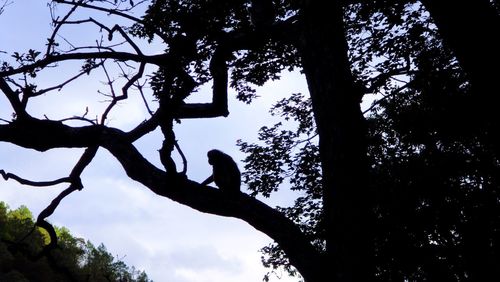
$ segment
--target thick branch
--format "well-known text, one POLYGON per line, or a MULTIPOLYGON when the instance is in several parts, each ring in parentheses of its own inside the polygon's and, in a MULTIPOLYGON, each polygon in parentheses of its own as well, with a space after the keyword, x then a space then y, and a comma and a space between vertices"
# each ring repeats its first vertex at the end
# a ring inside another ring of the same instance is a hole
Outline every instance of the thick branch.
POLYGON ((268 235, 278 243, 288 255, 293 265, 297 267, 301 273, 315 272, 320 274, 321 261, 322 257, 311 245, 305 236, 296 225, 279 212, 252 197, 242 193, 238 195, 229 195, 217 189, 210 189, 179 175, 170 177, 162 171, 155 167, 146 160, 142 156, 131 144, 115 142, 104 146, 119 160, 129 177, 143 184, 157 194, 193 208, 201 212, 224 216, 240 218, 248 223, 258 230, 268 235))
MULTIPOLYGON (((273 238, 288 254, 292 263, 296 266, 301 273, 313 271, 319 272, 321 257, 297 226, 276 210, 253 198, 242 193, 238 195, 229 195, 217 189, 209 189, 180 175, 174 174, 168 174, 156 167, 144 158, 131 143, 127 134, 119 130, 97 125, 75 128, 56 122, 44 120, 29 119, 22 122, 16 121, 6 125, 0 125, 0 141, 6 141, 24 147, 39 150, 61 147, 80 147, 101 146, 107 149, 121 164, 129 177, 141 183, 157 194, 193 208, 199 211, 212 214, 239 218, 247 222, 258 230, 263 232, 273 238)), ((75 168, 76 173, 82 171, 75 168)))
MULTIPOLYGON (((40 256, 44 255, 57 246, 57 236, 54 228, 50 223, 46 221, 46 218, 53 214, 53 213, 63 199, 74 191, 83 189, 80 176, 84 169, 93 159, 97 151, 98 147, 87 148, 71 172, 69 177, 62 178, 52 181, 32 181, 24 179, 11 173, 6 173, 0 169, 0 173, 6 181, 11 178, 24 185, 27 185, 39 187, 55 185, 65 182, 69 182, 70 186, 64 190, 55 198, 52 201, 37 217, 36 226, 43 228, 48 232, 50 239, 50 243, 46 246, 44 248, 40 254, 40 256)), ((28 236, 34 229, 26 235, 21 241, 28 236)))
POLYGON ((229 115, 227 100, 228 102, 228 70, 227 61, 231 59, 232 52, 240 50, 247 50, 257 48, 266 44, 271 37, 282 39, 285 41, 293 41, 297 39, 292 36, 297 28, 296 17, 291 17, 285 21, 274 24, 264 32, 260 30, 243 33, 238 31, 227 33, 220 37, 218 44, 210 61, 210 71, 213 80, 212 103, 203 103, 183 104, 175 114, 175 118, 207 118, 225 116, 229 115))
POLYGON ((229 114, 228 109, 227 99, 228 79, 228 70, 226 62, 228 55, 230 54, 226 48, 222 45, 217 48, 214 53, 210 63, 210 70, 213 80, 213 92, 212 103, 216 110, 222 111, 224 117, 229 114))
POLYGON ((105 127, 96 125, 91 125, 77 128, 73 128, 65 125, 61 122, 46 120, 40 120, 33 118, 17 120, 5 125, 0 125, 0 141, 8 142, 26 148, 34 149, 40 151, 44 151, 55 148, 77 148, 81 148, 98 145, 105 127))
POLYGON ((133 129, 127 134, 130 142, 133 142, 137 140, 148 133, 149 133, 155 130, 159 125, 160 118, 160 114, 158 110, 151 118, 143 122, 133 129))
POLYGON ((24 108, 22 105, 16 92, 12 90, 12 89, 5 80, 0 75, 0 89, 5 95, 9 101, 16 114, 19 116, 24 116, 26 113, 24 108))

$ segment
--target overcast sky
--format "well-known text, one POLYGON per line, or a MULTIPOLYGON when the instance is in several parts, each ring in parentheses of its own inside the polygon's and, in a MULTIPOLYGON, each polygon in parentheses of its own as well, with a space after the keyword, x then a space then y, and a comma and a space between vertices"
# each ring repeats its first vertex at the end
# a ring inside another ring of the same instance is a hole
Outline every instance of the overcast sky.
MULTIPOLYGON (((157 282, 260 281, 267 270, 261 266, 259 249, 270 243, 271 239, 240 220, 201 213, 162 197, 157 196, 141 185, 128 179, 116 160, 106 150, 100 149, 96 158, 83 174, 84 189, 65 198, 56 211, 48 220, 56 225, 68 227, 73 235, 91 240, 95 244, 104 243, 109 252, 131 265, 146 271, 149 277, 157 282)), ((286 79, 268 84, 259 90, 260 97, 251 106, 235 101, 232 94, 230 100, 229 117, 203 120, 186 120, 175 126, 176 136, 188 160, 188 175, 190 179, 202 181, 212 172, 206 158, 206 152, 213 148, 221 149, 238 161, 244 157, 235 146, 236 140, 254 141, 259 127, 273 123, 267 111, 273 102, 295 92, 305 92, 305 82, 301 76, 295 73, 286 75, 286 79)), ((0 17, 0 50, 9 52, 16 51, 25 51, 31 48, 43 50, 46 39, 50 34, 50 14, 45 1, 33 0, 15 0, 0 17)), ((57 149, 42 153, 17 147, 0 142, 0 168, 33 180, 49 180, 67 176, 84 149, 57 149)), ((85 77, 85 84, 76 83, 58 92, 38 98, 30 104, 29 111, 39 117, 47 116, 56 119, 84 113, 87 106, 91 117, 102 111, 106 104, 96 91, 103 79, 101 73, 85 77)), ((0 201, 5 201, 13 209, 25 204, 36 216, 66 185, 44 188, 34 188, 18 185, 14 181, 0 181, 0 201)), ((114 109, 108 124, 127 130, 149 116, 139 97, 134 95, 114 109)), ((157 130, 140 140, 135 144, 151 162, 161 167, 157 152, 163 140, 157 130)), ((65 75, 65 68, 71 68, 70 64, 41 76, 40 84, 48 86, 65 75)), ((285 191, 265 201, 272 206, 291 203, 291 194, 285 191)), ((4 96, 0 95, 0 118, 9 119, 12 111, 4 96)), ((92 32, 72 31, 66 34, 74 40, 95 37, 92 32)), ((202 89, 197 99, 210 101, 210 92, 202 89)), ((298 281, 284 277, 281 281, 298 281)), ((4 60, 8 55, 0 54, 4 60)))

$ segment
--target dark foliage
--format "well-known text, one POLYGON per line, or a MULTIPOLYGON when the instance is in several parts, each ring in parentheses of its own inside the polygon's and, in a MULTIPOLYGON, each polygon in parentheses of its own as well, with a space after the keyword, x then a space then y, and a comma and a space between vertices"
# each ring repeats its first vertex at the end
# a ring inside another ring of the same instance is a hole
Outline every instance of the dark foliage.
MULTIPOLYGON (((377 2, 351 5, 347 8, 345 17, 353 72, 367 95, 375 95, 374 103, 365 112, 369 129, 370 185, 374 195, 373 210, 376 220, 373 231, 376 274, 378 281, 470 281, 477 278, 478 263, 497 278, 499 274, 495 267, 500 261, 500 202, 499 193, 500 157, 471 108, 473 99, 467 78, 450 50, 444 45, 428 13, 420 3, 396 1, 392 4, 377 2)), ((290 184, 290 189, 300 191, 304 196, 299 197, 293 207, 279 209, 300 225, 320 249, 322 240, 321 215, 322 206, 320 198, 321 175, 318 156, 317 139, 304 141, 299 137, 301 133, 307 136, 314 132, 309 102, 305 97, 293 94, 290 99, 279 102, 274 110, 280 109, 285 119, 293 118, 299 123, 282 129, 283 123, 261 128, 258 145, 240 142, 241 149, 248 154, 244 174, 246 182, 255 195, 260 194, 267 197, 282 184, 290 184)), ((278 246, 274 245, 262 249, 264 264, 275 267, 288 264, 278 246)))

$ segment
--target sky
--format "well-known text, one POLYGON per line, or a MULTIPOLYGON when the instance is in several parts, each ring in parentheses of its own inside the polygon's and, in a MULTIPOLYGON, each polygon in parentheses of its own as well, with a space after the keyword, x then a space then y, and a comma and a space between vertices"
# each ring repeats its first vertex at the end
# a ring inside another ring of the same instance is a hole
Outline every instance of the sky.
MULTIPOLYGON (((150 279, 159 282, 261 281, 267 270, 261 265, 259 249, 273 241, 241 220, 204 214, 154 194, 142 185, 129 179, 118 163, 108 152, 101 148, 91 165, 85 169, 82 178, 85 188, 66 197, 48 220, 55 225, 68 227, 72 235, 90 240, 96 245, 103 243, 109 252, 129 265, 146 271, 150 279)), ((176 137, 188 161, 188 178, 201 182, 212 172, 206 158, 206 152, 215 147, 231 155, 243 167, 240 161, 245 156, 238 151, 236 140, 255 141, 259 127, 274 124, 268 112, 272 103, 292 93, 307 91, 304 79, 299 73, 284 74, 282 80, 267 84, 258 90, 259 99, 250 105, 235 101, 233 92, 230 96, 228 117, 202 120, 183 120, 181 124, 175 126, 176 137)), ((0 59, 5 59, 14 51, 25 51, 31 48, 42 50, 51 30, 49 10, 45 1, 33 0, 14 0, 0 17, 0 50, 8 53, 0 53, 0 59)), ((55 149, 42 153, 0 142, 0 168, 32 180, 49 180, 67 176, 84 149, 55 149)), ((33 100, 28 109, 34 116, 56 119, 84 113, 88 107, 90 117, 101 112, 107 104, 104 97, 96 92, 98 88, 102 89, 102 73, 86 76, 83 83, 74 83, 63 89, 33 100)), ((36 216, 67 186, 61 185, 44 188, 34 188, 20 185, 13 181, 0 181, 0 201, 4 201, 13 209, 25 204, 36 216)), ((131 95, 127 101, 120 103, 112 112, 107 125, 127 130, 147 118, 148 114, 138 95, 131 95)), ((156 131, 147 135, 135 144, 149 161, 161 168, 157 151, 162 141, 160 133, 156 131)), ((49 71, 39 77, 40 87, 50 85, 67 77, 66 70, 79 66, 71 63, 49 71)), ((68 40, 84 42, 95 37, 94 29, 64 31, 68 40)), ((293 200, 293 194, 285 190, 268 199, 261 199, 272 206, 290 204, 293 200)), ((4 96, 0 94, 0 118, 9 119, 12 111, 4 96)), ((209 89, 203 88, 195 99, 201 101, 211 101, 209 89)), ((280 280, 273 276, 271 281, 298 281, 279 272, 280 280)), ((154 45, 144 47, 152 54, 162 49, 154 45)))

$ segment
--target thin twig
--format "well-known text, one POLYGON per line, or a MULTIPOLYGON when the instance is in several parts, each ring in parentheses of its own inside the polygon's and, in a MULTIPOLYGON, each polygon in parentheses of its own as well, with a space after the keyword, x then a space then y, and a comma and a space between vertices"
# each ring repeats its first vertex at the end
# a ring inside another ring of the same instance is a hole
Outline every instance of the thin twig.
MULTIPOLYGON (((45 56, 49 56, 54 46, 55 42, 55 37, 65 21, 76 11, 78 5, 74 5, 63 18, 63 20, 58 23, 57 19, 53 19, 53 23, 56 25, 52 33, 50 39, 49 37, 48 42, 45 56)), ((81 0, 74 3, 82 2, 81 0)))
POLYGON ((115 96, 104 112, 101 118, 101 124, 104 124, 108 114, 111 110, 117 103, 118 102, 122 100, 127 99, 128 95, 128 90, 136 81, 142 77, 145 69, 145 63, 141 63, 138 71, 122 88, 122 95, 118 96, 115 96))
POLYGON ((187 171, 187 160, 183 152, 178 144, 177 140, 175 140, 174 145, 175 147, 182 159, 183 165, 183 169, 181 173, 184 175, 186 175, 187 171))
POLYGON ((135 43, 123 30, 119 25, 116 25, 110 30, 108 39, 111 41, 112 40, 112 36, 114 31, 118 31, 122 36, 132 47, 136 52, 139 55, 143 55, 142 51, 141 50, 135 43))
POLYGON ((67 51, 69 53, 84 50, 91 50, 93 49, 110 51, 111 52, 115 52, 115 47, 118 47, 127 42, 125 41, 118 43, 107 46, 104 46, 99 44, 96 46, 84 46, 76 47, 72 49, 67 51))
POLYGON ((136 86, 141 96, 145 106, 147 110, 151 117, 152 115, 153 117, 153 113, 154 113, 150 108, 143 92, 143 88, 145 83, 146 85, 146 80, 142 86, 138 81, 136 86))
POLYGON ((54 2, 62 4, 65 4, 79 6, 85 8, 96 10, 119 16, 136 22, 139 23, 144 23, 141 19, 122 12, 116 10, 100 7, 83 3, 76 3, 73 1, 58 0, 54 0, 54 2))
MULTIPOLYGON (((109 8, 100 7, 84 3, 80 3, 76 5, 84 8, 91 9, 107 13, 109 15, 116 15, 132 21, 138 23, 138 24, 147 25, 147 22, 139 18, 133 16, 129 14, 125 13, 125 11, 128 11, 137 6, 143 3, 148 2, 146 1, 140 1, 133 5, 128 9, 126 10, 109 9, 109 8)), ((54 0, 54 2, 62 4, 73 5, 77 4, 76 3, 72 1, 62 0, 54 0)), ((155 29, 154 33, 164 41, 165 41, 166 43, 167 39, 164 35, 160 33, 158 29, 155 29)))
POLYGON ((86 118, 76 116, 72 117, 58 120, 59 122, 63 122, 73 120, 78 120, 87 122, 93 125, 96 125, 96 122, 92 120, 86 118))
POLYGON ((71 82, 77 79, 82 76, 82 75, 87 74, 91 71, 89 70, 95 69, 103 65, 105 60, 103 60, 100 63, 90 67, 88 70, 84 70, 79 73, 76 75, 57 85, 32 93, 31 97, 35 97, 57 89, 60 90, 65 86, 71 82))

